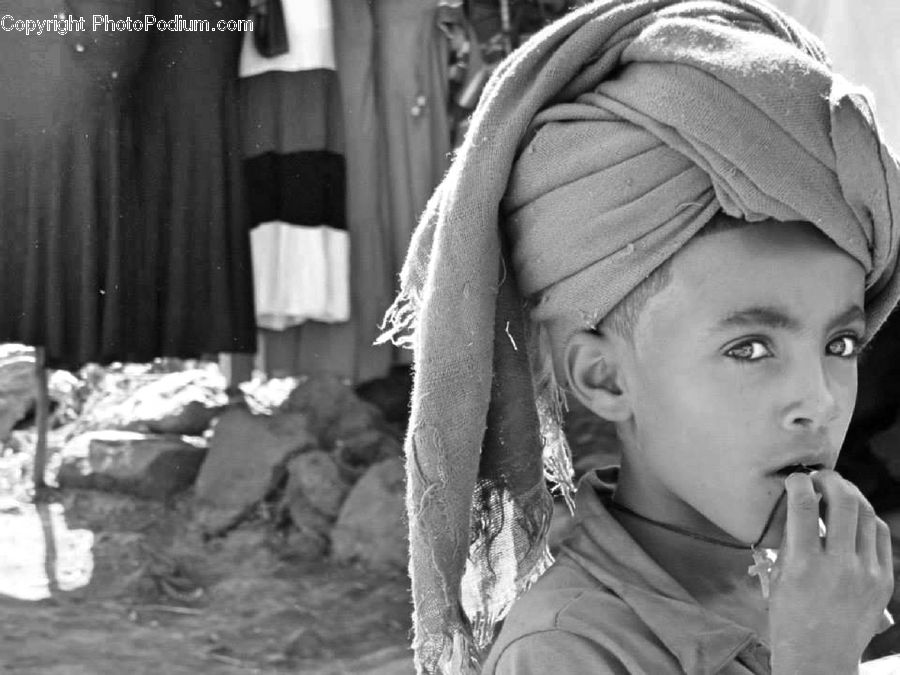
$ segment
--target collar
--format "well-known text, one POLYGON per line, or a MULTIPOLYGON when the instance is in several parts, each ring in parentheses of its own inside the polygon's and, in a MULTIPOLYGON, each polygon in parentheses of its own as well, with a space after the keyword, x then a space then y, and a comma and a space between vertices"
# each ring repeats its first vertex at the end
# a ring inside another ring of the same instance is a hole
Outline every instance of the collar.
POLYGON ((618 474, 618 466, 587 473, 579 485, 576 510, 578 517, 575 532, 563 548, 563 553, 624 601, 677 658, 685 672, 702 675, 718 673, 745 648, 758 642, 755 632, 718 615, 702 606, 643 550, 625 529, 609 513, 603 503, 611 499, 618 474))

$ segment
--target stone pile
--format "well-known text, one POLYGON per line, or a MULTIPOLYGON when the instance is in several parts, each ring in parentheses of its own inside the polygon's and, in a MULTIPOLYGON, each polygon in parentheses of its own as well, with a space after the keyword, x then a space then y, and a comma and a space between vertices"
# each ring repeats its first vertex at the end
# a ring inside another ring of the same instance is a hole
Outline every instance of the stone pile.
POLYGON ((404 476, 397 425, 388 422, 380 409, 358 397, 352 388, 335 378, 320 376, 297 380, 280 403, 260 410, 258 391, 247 397, 226 393, 226 383, 217 370, 197 368, 134 381, 121 396, 107 394, 88 404, 59 456, 58 486, 116 492, 151 500, 189 499, 193 521, 207 539, 227 537, 265 508, 275 515, 264 526, 276 529, 289 552, 310 559, 329 556, 338 561, 357 561, 376 568, 406 568, 406 524, 404 520, 404 476))

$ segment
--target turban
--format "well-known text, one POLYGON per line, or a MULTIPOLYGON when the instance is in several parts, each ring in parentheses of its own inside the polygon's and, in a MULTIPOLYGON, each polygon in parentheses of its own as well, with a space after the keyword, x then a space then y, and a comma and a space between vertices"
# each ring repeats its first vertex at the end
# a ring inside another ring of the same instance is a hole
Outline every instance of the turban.
POLYGON ((478 659, 513 600, 550 562, 544 541, 553 505, 544 479, 557 479, 568 495, 570 471, 557 395, 530 361, 536 344, 545 339, 558 349, 576 331, 596 323, 719 212, 743 219, 811 222, 866 270, 867 333, 874 333, 896 303, 900 290, 896 270, 898 237, 893 215, 900 207, 898 164, 881 140, 867 94, 832 71, 817 39, 762 0, 601 0, 573 12, 533 37, 499 66, 486 86, 466 137, 415 232, 401 278, 401 292, 387 316, 385 338, 414 348, 414 388, 405 450, 416 660, 420 672, 477 672, 478 659))

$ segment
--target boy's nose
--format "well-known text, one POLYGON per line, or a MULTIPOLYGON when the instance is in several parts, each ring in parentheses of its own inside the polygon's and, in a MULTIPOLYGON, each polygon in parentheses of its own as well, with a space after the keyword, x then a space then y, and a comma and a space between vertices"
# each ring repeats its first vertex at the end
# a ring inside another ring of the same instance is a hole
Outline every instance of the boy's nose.
POLYGON ((838 417, 840 409, 838 400, 834 392, 834 386, 820 360, 813 363, 808 363, 796 371, 793 378, 792 396, 784 411, 783 424, 787 430, 797 429, 812 430, 823 428, 838 417))

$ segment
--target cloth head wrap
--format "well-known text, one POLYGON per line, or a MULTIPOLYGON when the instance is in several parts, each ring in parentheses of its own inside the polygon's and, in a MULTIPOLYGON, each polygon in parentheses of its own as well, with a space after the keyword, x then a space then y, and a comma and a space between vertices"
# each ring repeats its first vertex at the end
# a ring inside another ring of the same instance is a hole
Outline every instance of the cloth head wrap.
POLYGON ((416 660, 420 672, 477 672, 477 659, 513 600, 549 563, 544 541, 552 506, 544 475, 566 483, 571 471, 553 388, 531 374, 528 346, 544 333, 557 348, 576 330, 595 323, 720 211, 744 220, 808 221, 864 266, 869 335, 879 327, 898 299, 896 210, 900 208, 898 163, 882 143, 866 95, 831 71, 819 42, 791 19, 757 0, 603 0, 587 6, 542 31, 500 65, 485 89, 465 141, 417 227, 402 275, 402 292, 388 314, 385 338, 415 348, 415 376, 410 424, 405 446, 416 660))

